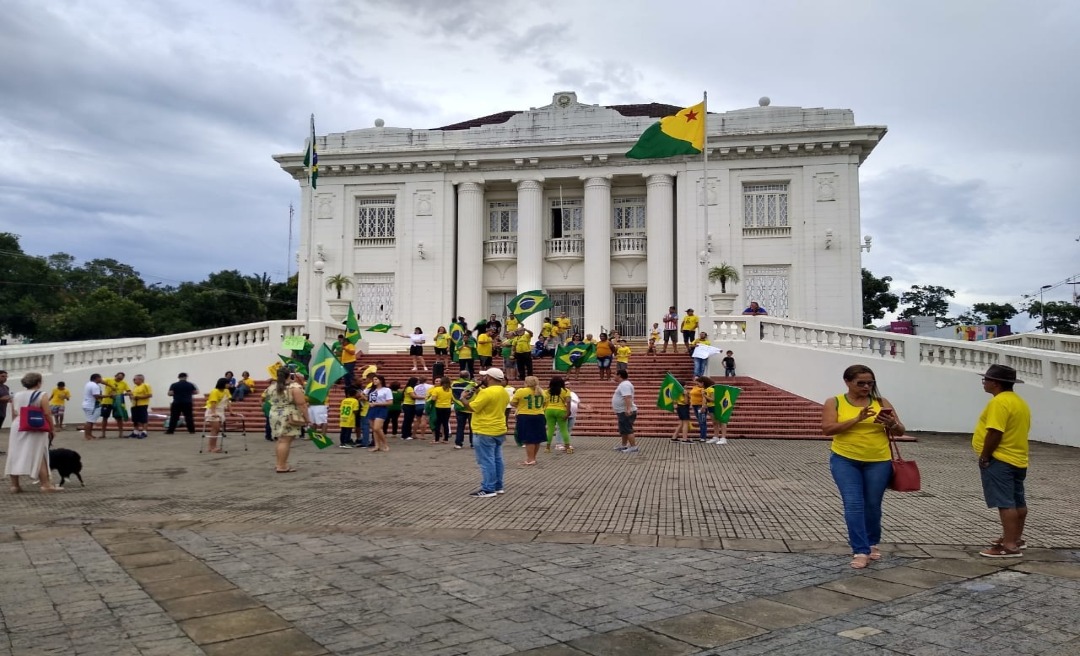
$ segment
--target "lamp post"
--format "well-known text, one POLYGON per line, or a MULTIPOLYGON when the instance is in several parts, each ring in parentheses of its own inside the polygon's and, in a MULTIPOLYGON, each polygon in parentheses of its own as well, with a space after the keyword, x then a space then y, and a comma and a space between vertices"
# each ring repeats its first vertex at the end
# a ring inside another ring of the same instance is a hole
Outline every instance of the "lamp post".
POLYGON ((1043 299, 1045 290, 1050 289, 1053 285, 1043 285, 1040 289, 1040 309, 1042 328, 1044 333, 1048 333, 1046 322, 1045 311, 1045 307, 1043 299))

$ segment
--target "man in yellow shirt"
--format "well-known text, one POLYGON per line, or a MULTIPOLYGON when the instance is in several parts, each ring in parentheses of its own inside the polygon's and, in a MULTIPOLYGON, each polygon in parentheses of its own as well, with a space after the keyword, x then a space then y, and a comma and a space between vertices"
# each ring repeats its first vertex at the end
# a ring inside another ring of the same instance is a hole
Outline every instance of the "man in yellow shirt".
POLYGON ((696 335, 699 322, 699 317, 694 314, 694 310, 691 308, 686 310, 686 316, 682 319, 681 328, 684 344, 689 355, 692 352, 691 345, 696 335))
POLYGON ((136 374, 133 379, 135 386, 131 393, 133 404, 131 412, 131 419, 133 423, 133 432, 127 437, 137 439, 145 439, 147 435, 147 430, 150 400, 153 394, 150 385, 145 382, 145 377, 141 374, 136 374))
POLYGON ((567 315, 565 309, 556 320, 556 324, 559 330, 561 337, 560 343, 565 343, 567 338, 571 335, 572 322, 567 315))
POLYGON ((997 508, 1003 529, 1002 536, 979 554, 989 558, 1020 558, 1026 545, 1022 537, 1027 515, 1024 483, 1028 468, 1028 444, 1031 416, 1027 403, 1013 391, 1014 385, 1025 382, 1016 378, 1016 370, 1008 366, 996 364, 990 366, 982 378, 983 390, 992 396, 976 423, 971 445, 977 455, 984 495, 988 508, 997 508))
POLYGON ((480 362, 480 366, 486 368, 492 366, 493 349, 492 351, 494 327, 487 331, 480 333, 476 340, 476 354, 480 362))
POLYGON ((122 439, 124 422, 128 417, 127 408, 125 398, 130 395, 130 387, 126 381, 124 372, 118 372, 114 377, 104 378, 101 382, 103 393, 101 401, 102 436, 105 437, 108 422, 110 415, 116 419, 118 433, 117 437, 122 439))
POLYGON ((66 389, 65 383, 62 381, 57 383, 56 387, 52 390, 49 401, 50 409, 54 422, 55 430, 63 430, 63 423, 65 411, 65 403, 71 398, 70 391, 66 389))
POLYGON ((532 345, 531 341, 534 334, 522 327, 518 329, 516 337, 514 339, 514 356, 518 375, 518 379, 523 381, 525 377, 533 375, 532 345))
POLYGON ((505 327, 505 331, 508 335, 516 332, 519 327, 520 323, 514 314, 510 314, 506 320, 505 327))
POLYGON ((346 339, 345 334, 340 334, 338 339, 341 350, 340 361, 346 371, 343 379, 345 388, 353 386, 355 368, 357 356, 356 347, 346 339))
POLYGON ((480 372, 480 381, 483 386, 472 398, 465 402, 465 408, 473 413, 472 421, 475 443, 475 453, 482 477, 480 489, 468 496, 480 498, 490 498, 504 493, 504 464, 502 450, 507 430, 505 409, 511 398, 505 387, 505 376, 501 369, 490 368, 480 372))

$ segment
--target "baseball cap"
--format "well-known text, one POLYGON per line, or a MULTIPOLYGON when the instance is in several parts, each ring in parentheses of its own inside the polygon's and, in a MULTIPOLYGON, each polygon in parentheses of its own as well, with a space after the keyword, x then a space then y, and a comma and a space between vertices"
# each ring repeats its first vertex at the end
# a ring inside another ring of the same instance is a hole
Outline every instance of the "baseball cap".
POLYGON ((505 375, 503 371, 498 368, 493 367, 488 369, 480 371, 478 375, 485 376, 489 376, 505 382, 505 375))

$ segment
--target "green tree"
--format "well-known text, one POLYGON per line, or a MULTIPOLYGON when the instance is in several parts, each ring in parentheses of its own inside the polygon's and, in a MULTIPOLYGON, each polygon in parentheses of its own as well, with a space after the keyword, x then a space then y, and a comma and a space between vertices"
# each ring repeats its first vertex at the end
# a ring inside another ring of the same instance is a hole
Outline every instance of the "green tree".
POLYGON ((908 306, 900 314, 900 318, 909 318, 921 316, 929 316, 934 317, 938 326, 942 326, 955 324, 955 319, 948 319, 949 299, 955 296, 955 291, 941 286, 931 285, 922 286, 914 284, 909 291, 903 293, 899 299, 902 304, 908 306))
POLYGON ((135 301, 120 296, 111 289, 100 288, 92 292, 78 303, 69 305, 52 317, 40 327, 39 336, 41 340, 56 341, 148 336, 153 333, 153 324, 150 313, 135 301))
POLYGON ((985 303, 975 303, 970 311, 961 315, 956 320, 962 324, 982 324, 1005 325, 1012 318, 1018 314, 1018 310, 1011 304, 985 303))
POLYGON ((885 314, 896 310, 899 303, 899 297, 895 294, 890 292, 892 278, 888 275, 877 279, 868 269, 862 268, 863 325, 871 325, 873 321, 883 319, 885 314))
POLYGON ((1080 335, 1080 307, 1071 303, 1059 301, 1048 302, 1044 304, 1034 300, 1028 305, 1026 312, 1032 318, 1039 318, 1038 330, 1044 330, 1051 333, 1070 335, 1080 335))
POLYGON ((0 333, 36 338, 39 326, 58 310, 64 301, 58 290, 60 281, 52 272, 46 259, 25 254, 20 246, 18 234, 0 232, 0 333))

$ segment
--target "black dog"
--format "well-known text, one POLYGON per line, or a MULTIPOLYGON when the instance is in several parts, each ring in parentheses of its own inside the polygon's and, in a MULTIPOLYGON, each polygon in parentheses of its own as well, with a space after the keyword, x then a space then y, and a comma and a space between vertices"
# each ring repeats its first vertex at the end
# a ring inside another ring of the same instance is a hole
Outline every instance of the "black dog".
POLYGON ((61 477, 59 485, 62 488, 66 479, 73 476, 78 478, 82 486, 86 486, 81 476, 82 466, 81 457, 79 453, 69 449, 60 448, 49 450, 50 468, 58 471, 61 477))

